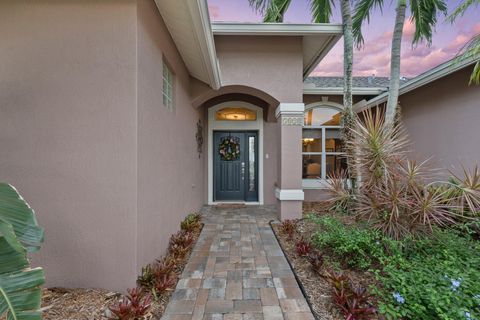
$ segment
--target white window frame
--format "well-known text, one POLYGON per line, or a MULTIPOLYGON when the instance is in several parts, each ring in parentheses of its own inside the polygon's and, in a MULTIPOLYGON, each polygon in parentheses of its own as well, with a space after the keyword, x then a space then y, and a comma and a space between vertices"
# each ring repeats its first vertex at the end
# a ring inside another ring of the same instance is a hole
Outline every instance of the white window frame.
MULTIPOLYGON (((328 155, 345 155, 345 152, 328 152, 325 150, 326 144, 326 133, 327 129, 341 129, 344 127, 340 125, 331 126, 333 125, 320 126, 310 125, 308 126, 304 124, 302 131, 302 140, 303 138, 303 129, 316 129, 321 130, 322 138, 321 144, 322 152, 302 152, 302 166, 303 164, 303 155, 321 155, 321 179, 302 179, 302 185, 304 189, 319 189, 328 188, 326 173, 326 159, 328 155)), ((305 114, 312 109, 333 109, 342 112, 344 108, 341 104, 326 101, 319 103, 314 103, 310 104, 305 107, 305 114)))
POLYGON ((162 88, 162 100, 163 104, 168 110, 173 111, 174 111, 174 84, 175 76, 172 70, 166 61, 164 59, 163 63, 162 80, 163 81, 162 88))

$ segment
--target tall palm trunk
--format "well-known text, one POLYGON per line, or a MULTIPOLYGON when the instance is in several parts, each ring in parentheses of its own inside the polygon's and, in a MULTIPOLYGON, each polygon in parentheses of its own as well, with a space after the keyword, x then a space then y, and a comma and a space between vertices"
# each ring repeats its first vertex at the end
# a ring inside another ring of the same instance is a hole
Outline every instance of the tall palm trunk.
POLYGON ((347 157, 347 164, 352 183, 352 189, 356 190, 356 176, 357 178, 355 167, 355 150, 353 144, 349 142, 354 140, 353 128, 355 121, 355 115, 353 111, 352 86, 353 53, 352 17, 351 12, 350 0, 341 0, 341 10, 343 26, 344 50, 344 83, 343 98, 344 110, 342 120, 343 118, 343 138, 346 149, 347 157))
POLYGON ((401 46, 403 30, 405 20, 406 4, 406 0, 398 0, 396 11, 396 17, 392 41, 391 56, 390 84, 385 119, 387 124, 393 124, 395 119, 398 102, 400 79, 400 68, 401 46))

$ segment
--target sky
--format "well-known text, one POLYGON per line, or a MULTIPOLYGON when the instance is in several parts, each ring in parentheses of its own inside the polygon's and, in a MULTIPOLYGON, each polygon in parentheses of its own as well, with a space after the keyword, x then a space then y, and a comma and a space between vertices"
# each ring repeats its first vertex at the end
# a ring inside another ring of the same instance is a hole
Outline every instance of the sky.
MULTIPOLYGON (((410 78, 418 75, 454 57, 472 36, 480 33, 480 7, 471 7, 470 11, 453 24, 447 22, 443 15, 439 16, 431 45, 421 43, 413 47, 412 42, 414 26, 410 21, 408 8, 402 43, 401 68, 401 75, 410 78)), ((382 11, 377 10, 371 14, 370 24, 365 23, 362 29, 365 40, 365 45, 363 49, 355 49, 353 70, 354 76, 388 76, 390 72, 390 57, 391 39, 395 17, 395 1, 387 2, 382 11)), ((244 22, 262 22, 262 17, 249 7, 248 0, 208 0, 210 15, 213 22, 227 21, 244 22)), ((311 74, 311 76, 343 76, 343 40, 341 39, 311 74)), ((311 23, 311 18, 308 0, 293 0, 284 18, 284 23, 311 23)), ((334 14, 331 23, 341 23, 339 6, 334 9, 334 14)), ((459 0, 446 0, 450 13, 461 1, 459 0)))

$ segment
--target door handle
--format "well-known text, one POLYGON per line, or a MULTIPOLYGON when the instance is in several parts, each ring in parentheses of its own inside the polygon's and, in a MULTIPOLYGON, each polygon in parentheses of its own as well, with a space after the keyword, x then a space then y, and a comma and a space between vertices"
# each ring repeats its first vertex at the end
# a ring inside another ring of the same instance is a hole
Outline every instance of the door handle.
POLYGON ((244 180, 245 178, 245 162, 242 162, 241 165, 241 179, 244 180))

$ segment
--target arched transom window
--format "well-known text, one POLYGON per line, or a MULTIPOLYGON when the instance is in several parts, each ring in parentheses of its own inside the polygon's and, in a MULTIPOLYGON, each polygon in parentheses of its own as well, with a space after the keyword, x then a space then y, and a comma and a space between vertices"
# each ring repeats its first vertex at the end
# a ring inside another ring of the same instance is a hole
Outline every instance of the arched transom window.
POLYGON ((332 173, 340 169, 346 169, 346 163, 345 155, 341 139, 341 109, 336 107, 325 105, 318 105, 307 109, 305 112, 305 116, 302 141, 303 179, 325 179, 332 173))
POLYGON ((254 121, 258 118, 257 117, 256 111, 249 109, 241 107, 228 107, 218 110, 216 113, 216 120, 219 121, 254 121))

